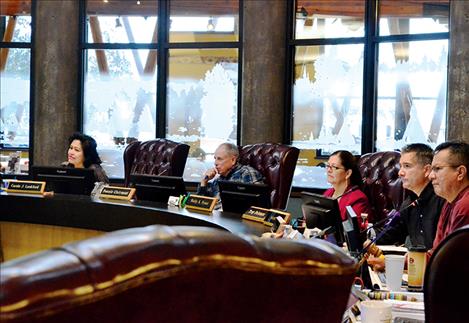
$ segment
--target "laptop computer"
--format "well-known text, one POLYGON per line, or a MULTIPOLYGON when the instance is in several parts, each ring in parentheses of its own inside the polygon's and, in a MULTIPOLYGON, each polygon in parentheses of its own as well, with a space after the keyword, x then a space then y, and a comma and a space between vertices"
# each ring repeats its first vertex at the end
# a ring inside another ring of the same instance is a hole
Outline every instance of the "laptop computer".
POLYGON ((270 208, 271 206, 270 197, 271 191, 269 186, 265 184, 251 184, 229 181, 219 181, 218 183, 223 211, 233 212, 241 214, 248 210, 251 206, 255 206, 265 208, 270 208))

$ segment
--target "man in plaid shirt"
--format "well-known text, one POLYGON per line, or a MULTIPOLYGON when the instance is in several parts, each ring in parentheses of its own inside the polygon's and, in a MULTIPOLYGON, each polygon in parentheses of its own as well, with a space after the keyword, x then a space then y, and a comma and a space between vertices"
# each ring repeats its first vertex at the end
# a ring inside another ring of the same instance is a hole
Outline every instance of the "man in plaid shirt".
POLYGON ((227 180, 237 182, 263 184, 264 182, 264 177, 260 172, 250 166, 238 164, 237 160, 239 155, 239 151, 236 145, 229 143, 223 143, 216 149, 214 157, 215 161, 215 167, 205 172, 204 176, 197 190, 197 194, 206 196, 219 197, 219 193, 218 180, 227 180))

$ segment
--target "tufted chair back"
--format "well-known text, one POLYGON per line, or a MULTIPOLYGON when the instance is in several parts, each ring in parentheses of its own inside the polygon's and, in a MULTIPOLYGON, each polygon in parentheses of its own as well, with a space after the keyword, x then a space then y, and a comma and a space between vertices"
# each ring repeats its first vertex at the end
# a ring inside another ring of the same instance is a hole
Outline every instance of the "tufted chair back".
POLYGON ((199 227, 154 225, 117 231, 93 238, 66 244, 62 246, 2 263, 0 279, 0 319, 1 323, 14 322, 131 322, 228 322, 340 322, 346 306, 357 264, 338 247, 319 239, 297 241, 284 239, 265 239, 242 235, 236 235, 213 228, 199 227))
POLYGON ((292 181, 299 153, 298 148, 280 144, 270 143, 262 143, 258 144, 246 145, 239 148, 240 153, 239 160, 240 164, 248 165, 256 169, 265 176, 267 185, 271 188, 271 202, 272 208, 281 209, 286 209, 291 189, 292 181))
POLYGON ((183 176, 184 169, 189 150, 189 145, 175 142, 167 139, 158 139, 142 142, 138 141, 134 141, 127 146, 124 152, 125 186, 129 186, 130 174, 164 175, 167 176, 183 176))
POLYGON ((433 252, 426 269, 424 281, 424 294, 425 322, 432 323, 444 322, 446 323, 467 321, 468 314, 467 303, 467 298, 460 292, 469 290, 469 256, 469 224, 456 230, 444 239, 433 252))
POLYGON ((398 174, 400 168, 399 165, 400 153, 396 151, 386 151, 382 152, 378 152, 365 154, 361 156, 358 162, 359 170, 361 174, 363 182, 362 189, 367 196, 371 205, 373 217, 368 220, 374 222, 384 218, 392 208, 399 209, 404 199, 404 191, 401 180, 398 174))

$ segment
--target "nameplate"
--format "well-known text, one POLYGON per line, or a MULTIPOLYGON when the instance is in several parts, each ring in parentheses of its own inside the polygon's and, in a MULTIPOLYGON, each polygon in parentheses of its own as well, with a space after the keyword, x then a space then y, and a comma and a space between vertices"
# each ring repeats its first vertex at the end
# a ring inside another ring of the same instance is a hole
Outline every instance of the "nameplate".
POLYGON ((264 225, 268 226, 272 226, 276 225, 276 220, 278 223, 277 217, 280 216, 282 217, 284 221, 288 224, 290 221, 291 215, 289 212, 285 212, 280 210, 272 209, 270 209, 269 212, 264 219, 264 225))
POLYGON ((270 211, 271 210, 253 206, 248 209, 242 216, 243 219, 245 219, 258 222, 263 223, 265 218, 270 212, 270 211))
POLYGON ((215 206, 218 198, 195 195, 189 195, 185 203, 185 208, 201 211, 208 212, 212 212, 215 206))
POLYGON ((132 199, 135 193, 136 188, 128 188, 120 187, 108 186, 104 186, 101 191, 98 198, 109 199, 128 200, 132 199))
POLYGON ((15 193, 36 194, 43 194, 45 188, 46 182, 40 181, 32 181, 12 180, 6 180, 7 185, 5 189, 4 190, 9 193, 15 193))

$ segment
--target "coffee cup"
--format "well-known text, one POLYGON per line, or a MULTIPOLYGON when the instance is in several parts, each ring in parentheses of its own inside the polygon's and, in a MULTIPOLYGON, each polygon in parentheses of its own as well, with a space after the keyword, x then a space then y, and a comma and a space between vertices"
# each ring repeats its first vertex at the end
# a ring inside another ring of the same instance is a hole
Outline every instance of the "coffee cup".
POLYGON ((360 304, 360 315, 362 323, 376 323, 380 322, 385 323, 390 323, 392 318, 392 305, 383 301, 375 300, 370 300, 368 301, 362 301, 360 304))
POLYGON ((417 292, 422 291, 423 287, 423 283, 426 265, 426 248, 423 246, 413 247, 409 248, 408 258, 407 262, 408 274, 408 290, 417 292))
POLYGON ((391 291, 399 291, 401 290, 403 270, 404 268, 405 256, 399 255, 395 255, 391 254, 389 255, 385 255, 385 266, 386 284, 387 288, 391 291))

